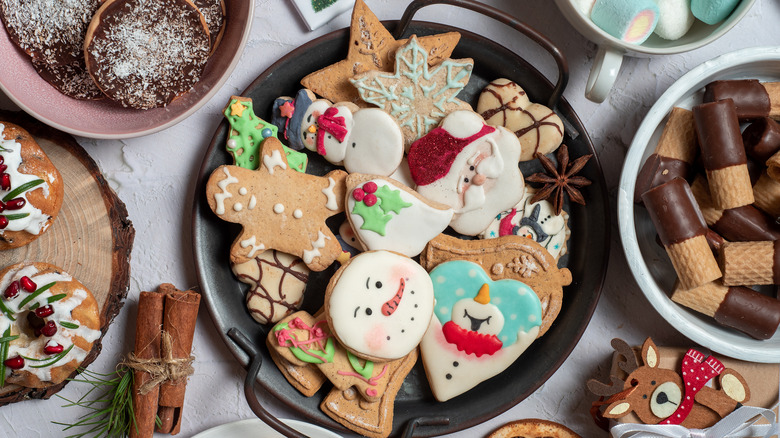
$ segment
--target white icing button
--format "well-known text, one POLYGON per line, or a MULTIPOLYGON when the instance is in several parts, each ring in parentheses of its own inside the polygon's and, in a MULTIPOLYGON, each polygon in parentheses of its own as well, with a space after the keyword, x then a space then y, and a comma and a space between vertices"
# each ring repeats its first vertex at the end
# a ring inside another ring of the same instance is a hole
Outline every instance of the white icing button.
POLYGON ((280 203, 278 203, 273 206, 273 211, 278 214, 281 214, 284 210, 284 206, 280 203))
POLYGON ((228 148, 233 149, 234 149, 237 147, 237 143, 235 139, 229 139, 226 144, 228 148))
POLYGON ((293 217, 297 219, 300 219, 303 215, 302 211, 299 209, 295 209, 293 213, 293 217))
POLYGON ((241 187, 239 190, 239 194, 241 195, 245 195, 249 192, 248 191, 246 187, 241 187))
POLYGON ((243 209, 243 205, 242 204, 237 202, 233 205, 233 209, 237 212, 239 212, 243 209))

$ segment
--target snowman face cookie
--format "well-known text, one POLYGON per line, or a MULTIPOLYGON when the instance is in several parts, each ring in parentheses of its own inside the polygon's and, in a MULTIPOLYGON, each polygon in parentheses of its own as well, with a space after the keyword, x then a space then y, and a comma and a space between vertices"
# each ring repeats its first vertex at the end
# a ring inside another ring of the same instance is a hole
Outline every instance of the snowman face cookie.
POLYGON ((317 151, 317 119, 322 114, 332 105, 329 101, 322 99, 313 101, 304 112, 299 125, 297 134, 304 147, 309 150, 313 151, 317 151))
POLYGON ((335 274, 328 287, 325 299, 325 309, 329 325, 342 345, 354 354, 370 360, 383 361, 401 358, 417 347, 428 326, 433 310, 433 286, 427 272, 417 263, 404 255, 387 251, 369 251, 355 256, 335 274))

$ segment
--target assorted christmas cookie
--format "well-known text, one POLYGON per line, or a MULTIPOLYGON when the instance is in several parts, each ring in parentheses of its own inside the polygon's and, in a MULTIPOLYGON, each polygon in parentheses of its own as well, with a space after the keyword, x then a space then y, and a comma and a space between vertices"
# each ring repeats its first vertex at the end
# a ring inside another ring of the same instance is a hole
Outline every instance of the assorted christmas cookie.
POLYGON ((560 214, 556 214, 551 203, 546 200, 530 202, 536 190, 526 186, 526 192, 522 200, 511 209, 500 213, 479 237, 485 239, 509 235, 517 235, 534 240, 547 250, 554 258, 558 259, 566 253, 566 244, 570 234, 570 230, 568 226, 568 213, 562 210, 560 214))
POLYGON ((92 348, 92 344, 100 337, 100 315, 98 305, 92 294, 79 282, 57 267, 44 263, 29 263, 25 262, 5 268, 0 273, 0 353, 0 385, 11 383, 29 387, 42 388, 62 382, 76 370, 92 348))
POLYGON ((240 264, 232 264, 231 268, 235 276, 242 282, 250 286, 246 298, 246 306, 251 316, 260 324, 275 323, 299 309, 303 301, 304 294, 310 270, 303 264, 301 259, 279 251, 273 250, 263 252, 252 259, 240 264))
POLYGON ((304 146, 301 127, 308 108, 316 98, 313 92, 305 88, 298 91, 294 98, 286 96, 278 97, 274 102, 272 109, 271 123, 275 125, 281 134, 279 138, 288 144, 291 149, 298 150, 303 150, 304 146))
POLYGON ((485 125, 481 117, 470 111, 457 111, 447 116, 438 127, 412 145, 407 158, 412 178, 417 185, 416 189, 419 194, 431 200, 450 206, 455 212, 451 224, 452 228, 459 233, 474 236, 486 229, 494 218, 502 212, 511 208, 521 200, 524 194, 524 180, 518 165, 521 148, 516 136, 504 128, 485 125))
POLYGON ((60 174, 32 136, 27 131, 16 125, 0 121, 0 249, 16 248, 25 245, 38 237, 52 225, 62 205, 64 194, 64 185, 60 174))
POLYGON ((339 269, 330 280, 325 297, 325 312, 329 325, 339 342, 354 355, 374 361, 387 361, 401 358, 417 347, 426 329, 433 310, 433 286, 427 272, 416 262, 404 255, 389 251, 369 251, 357 255, 339 269))
POLYGON ((510 422, 502 426, 495 430, 485 438, 582 438, 566 426, 551 421, 539 419, 525 419, 510 422))
POLYGON ((727 367, 718 359, 693 349, 686 350, 680 362, 679 357, 666 357, 650 338, 646 339, 638 355, 625 341, 616 338, 611 341, 616 352, 617 367, 613 367, 610 377, 610 383, 603 383, 595 379, 588 381, 588 389, 601 398, 594 403, 594 411, 610 419, 620 419, 633 414, 642 424, 679 425, 691 429, 700 429, 712 426, 751 399, 751 392, 746 380, 738 370, 727 367))
POLYGON ((500 373, 515 361, 537 337, 542 321, 542 310, 540 301, 532 289, 521 281, 507 279, 496 281, 492 280, 479 264, 463 260, 454 260, 437 265, 430 273, 436 301, 434 315, 420 345, 423 362, 431 389, 437 400, 446 401, 469 390, 481 382, 500 373))
POLYGON ((568 268, 558 268, 556 260, 551 254, 532 239, 511 235, 490 239, 465 240, 442 234, 429 242, 420 257, 420 264, 426 269, 430 271, 440 264, 453 260, 466 260, 476 263, 482 267, 493 280, 512 279, 521 281, 531 287, 539 298, 542 309, 542 322, 538 336, 545 334, 560 312, 563 299, 563 287, 572 283, 572 275, 568 268))
POLYGON ((492 81, 482 92, 477 105, 477 112, 485 119, 486 123, 492 126, 502 126, 515 133, 519 139, 522 147, 521 161, 526 161, 534 159, 537 153, 544 155, 555 151, 560 145, 563 139, 564 129, 563 124, 559 116, 546 106, 535 103, 531 103, 525 91, 515 82, 503 78, 492 81))
MULTIPOLYGON (((223 114, 228 121, 231 129, 226 144, 227 151, 233 156, 235 165, 254 170, 261 166, 260 159, 261 148, 265 139, 272 137, 277 137, 277 129, 276 125, 266 122, 255 115, 251 99, 238 96, 232 96, 228 104, 223 110, 223 114)), ((282 145, 287 161, 291 168, 300 172, 305 172, 308 161, 307 155, 293 150, 282 145)))
POLYGON ((243 231, 236 239, 231 249, 231 262, 237 264, 246 262, 267 249, 275 249, 301 258, 310 270, 321 271, 329 266, 342 254, 341 245, 325 223, 325 219, 342 211, 344 207, 346 172, 335 170, 322 177, 298 172, 289 166, 281 143, 275 137, 269 137, 264 142, 260 157, 261 166, 255 171, 236 166, 224 165, 214 170, 206 184, 206 193, 209 206, 221 219, 243 225, 243 231))
POLYGON ((87 70, 99 88, 109 97, 127 107, 143 109, 165 106, 191 89, 200 78, 209 56, 211 45, 209 32, 203 14, 188 0, 163 0, 152 2, 141 0, 107 0, 93 17, 86 34, 84 45, 84 53, 87 70))
POLYGON ((473 67, 473 59, 456 60, 446 59, 430 68, 426 50, 420 46, 416 36, 412 36, 410 40, 395 52, 395 69, 393 73, 374 70, 355 75, 350 81, 357 89, 362 100, 383 109, 397 120, 404 133, 404 143, 407 148, 415 141, 437 126, 446 115, 457 110, 471 110, 471 106, 455 97, 469 81, 473 67))
MULTIPOLYGON (((395 52, 409 40, 396 40, 367 6, 363 0, 356 0, 351 20, 347 58, 308 75, 301 80, 301 84, 321 96, 334 102, 351 102, 357 104, 362 104, 358 92, 349 82, 354 76, 371 70, 389 72, 393 71, 395 52)), ((421 37, 418 42, 427 55, 428 65, 436 65, 449 57, 461 37, 456 31, 443 34, 421 37)))
POLYGON ((347 178, 347 196, 345 206, 348 220, 361 247, 371 250, 381 249, 395 251, 411 257, 417 256, 429 241, 446 229, 452 218, 453 210, 447 206, 430 201, 409 188, 391 179, 371 175, 351 174, 347 178))

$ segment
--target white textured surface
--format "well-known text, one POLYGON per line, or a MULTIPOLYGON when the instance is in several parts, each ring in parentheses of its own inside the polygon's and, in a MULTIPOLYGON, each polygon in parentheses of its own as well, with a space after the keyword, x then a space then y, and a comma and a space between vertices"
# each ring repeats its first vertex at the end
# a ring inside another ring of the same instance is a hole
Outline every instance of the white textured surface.
MULTIPOLYGON (((120 357, 130 350, 138 291, 151 289, 160 283, 171 282, 183 289, 197 285, 191 245, 190 218, 196 175, 204 151, 221 119, 219 112, 231 94, 239 94, 250 82, 283 54, 314 37, 348 25, 349 13, 313 32, 308 32, 289 1, 256 0, 253 32, 241 61, 224 88, 207 104, 183 123, 151 136, 123 141, 78 139, 96 161, 127 207, 137 233, 132 256, 131 289, 126 305, 107 335, 103 352, 90 369, 100 372, 112 370, 120 357)), ((589 131, 605 170, 613 207, 622 160, 639 123, 658 96, 681 75, 702 62, 717 55, 745 47, 776 44, 780 39, 780 1, 761 0, 732 31, 709 46, 685 54, 647 58, 626 58, 612 94, 601 106, 584 99, 585 82, 596 47, 573 31, 550 0, 488 0, 490 4, 504 9, 547 34, 567 55, 571 76, 565 95, 589 131)), ((588 410, 593 399, 585 390, 585 381, 592 377, 604 377, 610 352, 609 340, 618 335, 634 345, 651 335, 659 345, 691 345, 653 311, 630 275, 620 245, 613 211, 612 251, 607 279, 599 306, 583 338, 562 367, 537 392, 511 410, 482 425, 450 436, 465 437, 483 436, 503 423, 523 418, 536 417, 565 423, 585 437, 607 436, 591 422, 588 410)), ((204 307, 199 317, 194 349, 196 371, 189 381, 181 436, 188 437, 214 426, 253 416, 244 399, 242 385, 244 373, 223 344, 204 307)), ((72 421, 83 412, 75 408, 60 408, 62 402, 55 398, 48 401, 28 401, 0 408, 0 429, 3 436, 33 438, 65 435, 48 420, 72 421)), ((444 22, 485 35, 519 53, 549 76, 554 75, 554 65, 550 58, 526 39, 485 18, 447 6, 434 6, 420 11, 419 19, 444 22)), ((409 0, 366 0, 381 19, 398 19, 402 13, 398 5, 409 0)), ((61 394, 67 398, 79 397, 86 389, 80 384, 69 384, 61 394)), ((282 417, 295 417, 277 402, 270 401, 271 409, 282 417)), ((6 98, 0 95, 0 107, 10 108, 6 98)))

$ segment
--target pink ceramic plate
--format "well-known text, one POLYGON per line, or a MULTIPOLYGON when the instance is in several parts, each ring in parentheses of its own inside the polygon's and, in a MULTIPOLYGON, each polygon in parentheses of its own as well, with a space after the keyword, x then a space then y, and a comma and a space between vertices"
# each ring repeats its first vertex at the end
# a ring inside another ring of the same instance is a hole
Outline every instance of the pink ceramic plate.
POLYGON ((107 99, 96 101, 85 101, 73 99, 61 94, 38 75, 26 55, 11 42, 4 27, 0 24, 0 58, 4 67, 0 71, 0 89, 13 101, 25 111, 48 125, 75 135, 94 138, 113 139, 143 136, 165 129, 183 120, 207 102, 225 82, 238 62, 249 35, 254 2, 243 0, 226 0, 226 26, 220 45, 209 61, 201 79, 192 90, 166 107, 147 110, 128 109, 107 99))

